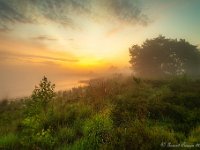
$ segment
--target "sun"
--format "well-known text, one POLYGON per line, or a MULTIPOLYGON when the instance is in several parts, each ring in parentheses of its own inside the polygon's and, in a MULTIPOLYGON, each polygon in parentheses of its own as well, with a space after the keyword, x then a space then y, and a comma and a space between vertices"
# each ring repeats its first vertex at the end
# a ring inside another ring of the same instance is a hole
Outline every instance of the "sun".
POLYGON ((83 58, 85 59, 81 59, 78 64, 80 67, 80 68, 84 69, 99 68, 104 66, 105 62, 104 61, 100 59, 90 58, 83 58))

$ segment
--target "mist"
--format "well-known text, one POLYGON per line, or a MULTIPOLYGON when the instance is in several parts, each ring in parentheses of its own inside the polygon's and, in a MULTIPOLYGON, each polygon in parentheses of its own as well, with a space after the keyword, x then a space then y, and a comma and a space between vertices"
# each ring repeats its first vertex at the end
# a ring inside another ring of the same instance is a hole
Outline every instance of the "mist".
POLYGON ((45 76, 53 83, 55 83, 56 87, 55 91, 64 90, 68 90, 74 87, 85 85, 86 84, 81 81, 85 81, 94 78, 106 77, 111 76, 114 74, 121 74, 121 73, 126 75, 131 74, 131 70, 128 67, 120 68, 112 66, 107 67, 100 70, 91 69, 83 70, 85 71, 75 69, 65 68, 62 67, 53 63, 48 63, 44 64, 44 62, 41 66, 41 64, 33 64, 19 65, 15 64, 15 65, 8 64, 0 65, 0 73, 1 71, 0 78, 0 99, 3 99, 18 98, 26 96, 30 96, 32 92, 36 85, 38 85, 41 79, 45 76))

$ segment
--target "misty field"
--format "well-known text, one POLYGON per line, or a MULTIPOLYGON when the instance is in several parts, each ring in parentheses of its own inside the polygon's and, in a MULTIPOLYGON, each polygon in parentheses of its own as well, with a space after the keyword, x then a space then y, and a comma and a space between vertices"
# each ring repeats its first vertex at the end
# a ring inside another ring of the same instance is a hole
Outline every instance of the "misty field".
POLYGON ((200 149, 200 14, 200 0, 0 0, 0 150, 135 150, 200 149))
POLYGON ((145 80, 132 76, 126 77, 119 74, 108 78, 102 78, 90 80, 87 86, 74 88, 67 91, 54 92, 54 86, 45 76, 41 81, 38 87, 34 89, 32 95, 29 97, 12 101, 6 100, 2 100, 0 104, 0 149, 70 149, 74 150, 85 149, 148 149, 166 149, 173 146, 176 146, 181 149, 187 146, 193 146, 197 148, 200 140, 200 85, 200 80, 193 80, 185 76, 181 76, 165 80, 145 80))

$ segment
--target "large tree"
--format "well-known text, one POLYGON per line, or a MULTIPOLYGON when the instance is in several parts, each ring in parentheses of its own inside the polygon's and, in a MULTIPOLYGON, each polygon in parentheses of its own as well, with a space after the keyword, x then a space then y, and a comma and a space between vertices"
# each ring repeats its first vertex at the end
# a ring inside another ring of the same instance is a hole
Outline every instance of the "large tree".
POLYGON ((178 40, 176 39, 171 39, 165 38, 165 37, 161 35, 157 37, 152 39, 147 39, 141 46, 137 45, 133 45, 129 50, 130 54, 131 57, 130 62, 134 71, 135 75, 140 77, 153 78, 163 77, 175 75, 179 75, 186 74, 192 76, 196 76, 200 74, 200 52, 197 46, 191 44, 185 40, 183 39, 178 40))

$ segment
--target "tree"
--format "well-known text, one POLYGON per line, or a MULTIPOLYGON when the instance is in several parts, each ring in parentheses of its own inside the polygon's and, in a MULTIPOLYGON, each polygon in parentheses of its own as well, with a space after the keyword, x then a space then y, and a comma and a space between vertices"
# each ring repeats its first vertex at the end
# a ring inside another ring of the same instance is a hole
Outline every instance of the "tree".
POLYGON ((132 66, 133 69, 136 76, 148 78, 157 78, 170 76, 186 74, 192 76, 196 76, 200 74, 200 52, 197 46, 191 44, 185 40, 183 39, 178 40, 176 39, 168 39, 161 35, 153 39, 147 39, 141 46, 137 45, 133 45, 129 50, 131 58, 129 62, 132 66))
POLYGON ((24 148, 25 149, 52 149, 55 143, 55 139, 53 136, 53 130, 51 124, 48 122, 50 118, 54 115, 52 109, 49 109, 50 104, 49 104, 53 99, 55 95, 54 91, 55 85, 56 84, 51 84, 51 82, 44 76, 42 80, 40 82, 39 86, 36 86, 30 98, 25 101, 25 109, 24 114, 25 112, 25 117, 22 121, 20 125, 21 136, 20 141, 20 142, 24 148))
POLYGON ((44 76, 42 80, 40 81, 39 88, 37 85, 33 91, 32 95, 31 96, 32 101, 36 104, 42 107, 43 111, 46 113, 48 103, 52 100, 55 95, 54 91, 55 85, 56 84, 51 84, 51 82, 44 76))

